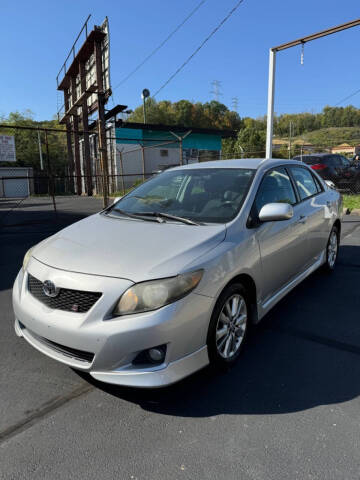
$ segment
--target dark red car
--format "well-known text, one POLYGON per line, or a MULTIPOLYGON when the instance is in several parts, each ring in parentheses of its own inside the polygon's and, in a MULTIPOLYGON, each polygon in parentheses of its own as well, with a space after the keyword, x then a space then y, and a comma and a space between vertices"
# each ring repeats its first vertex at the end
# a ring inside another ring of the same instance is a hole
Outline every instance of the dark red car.
POLYGON ((308 165, 320 175, 324 180, 330 180, 340 189, 349 189, 355 193, 360 193, 360 169, 355 166, 353 162, 343 156, 338 154, 321 153, 312 154, 295 156, 294 160, 302 161, 308 165))

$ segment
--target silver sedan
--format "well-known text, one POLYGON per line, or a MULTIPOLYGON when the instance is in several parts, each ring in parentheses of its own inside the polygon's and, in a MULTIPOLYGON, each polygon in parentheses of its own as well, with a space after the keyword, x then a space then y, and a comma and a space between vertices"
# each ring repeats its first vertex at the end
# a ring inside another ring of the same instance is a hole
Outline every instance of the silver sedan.
POLYGON ((270 309, 293 288, 319 267, 330 272, 335 268, 340 235, 342 206, 340 194, 304 164, 296 161, 249 159, 202 163, 173 168, 147 181, 103 211, 78 222, 36 245, 27 252, 13 288, 13 300, 16 333, 41 352, 76 369, 86 371, 96 379, 115 384, 142 387, 157 387, 171 384, 208 365, 225 366, 236 362, 243 348, 250 323, 258 323, 270 309))

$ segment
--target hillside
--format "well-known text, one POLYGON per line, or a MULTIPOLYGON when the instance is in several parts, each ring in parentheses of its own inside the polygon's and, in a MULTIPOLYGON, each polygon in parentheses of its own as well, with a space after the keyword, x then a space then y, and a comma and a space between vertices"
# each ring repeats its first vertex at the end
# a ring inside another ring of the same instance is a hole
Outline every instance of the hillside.
POLYGON ((296 137, 297 140, 302 140, 306 143, 310 143, 317 146, 329 146, 329 147, 338 145, 342 143, 347 143, 351 145, 356 145, 360 143, 360 127, 332 127, 328 128, 323 128, 309 132, 303 134, 303 135, 296 137))

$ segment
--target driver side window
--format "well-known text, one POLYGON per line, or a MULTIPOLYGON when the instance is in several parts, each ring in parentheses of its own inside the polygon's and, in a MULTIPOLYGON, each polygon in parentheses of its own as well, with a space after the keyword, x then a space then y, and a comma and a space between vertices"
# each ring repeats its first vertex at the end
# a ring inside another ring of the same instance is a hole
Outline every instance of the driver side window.
POLYGON ((280 167, 269 172, 264 176, 257 193, 255 200, 255 208, 258 214, 263 206, 269 203, 288 203, 292 205, 296 204, 296 196, 289 176, 285 168, 280 167))

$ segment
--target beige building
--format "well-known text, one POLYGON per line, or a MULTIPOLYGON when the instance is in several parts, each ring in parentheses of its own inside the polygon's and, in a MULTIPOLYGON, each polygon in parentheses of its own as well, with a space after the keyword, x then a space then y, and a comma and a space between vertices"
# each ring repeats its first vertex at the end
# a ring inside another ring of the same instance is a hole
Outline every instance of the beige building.
POLYGON ((339 144, 341 145, 336 146, 331 149, 331 153, 341 154, 356 155, 360 153, 360 145, 352 146, 346 143, 339 144))

